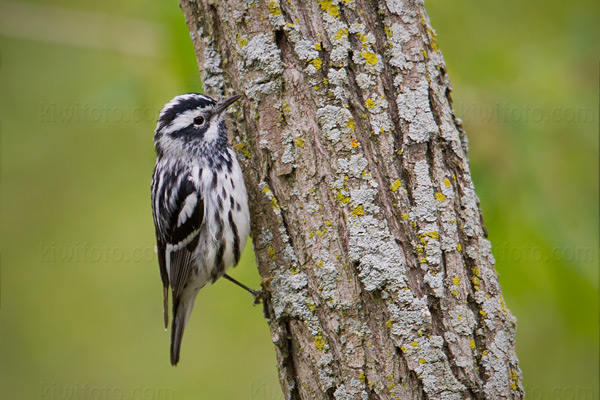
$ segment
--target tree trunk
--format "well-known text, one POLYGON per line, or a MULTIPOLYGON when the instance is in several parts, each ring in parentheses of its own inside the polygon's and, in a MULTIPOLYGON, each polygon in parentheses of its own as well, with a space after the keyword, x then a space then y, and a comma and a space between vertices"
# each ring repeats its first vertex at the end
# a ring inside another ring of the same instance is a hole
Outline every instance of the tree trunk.
POLYGON ((276 351, 282 388, 287 399, 492 399, 524 397, 515 346, 515 319, 505 307, 469 169, 465 134, 452 109, 451 89, 444 63, 422 2, 409 0, 366 1, 360 0, 278 1, 241 0, 180 2, 194 43, 206 93, 218 98, 238 93, 245 95, 229 125, 244 171, 250 199, 253 241, 261 277, 271 279, 271 296, 265 306, 276 351))

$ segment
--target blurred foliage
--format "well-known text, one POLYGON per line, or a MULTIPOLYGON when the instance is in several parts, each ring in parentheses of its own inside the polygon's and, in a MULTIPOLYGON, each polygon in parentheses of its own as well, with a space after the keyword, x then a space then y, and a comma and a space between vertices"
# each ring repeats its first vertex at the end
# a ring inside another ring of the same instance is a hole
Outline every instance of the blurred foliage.
MULTIPOLYGON (((182 363, 175 369, 168 364, 169 335, 162 330, 161 287, 153 247, 154 237, 149 199, 149 185, 154 156, 151 138, 159 108, 174 95, 202 89, 193 49, 181 12, 175 2, 121 1, 88 2, 54 1, 51 9, 82 11, 79 23, 91 15, 123 18, 155 33, 157 52, 146 56, 128 54, 109 44, 102 48, 64 43, 34 29, 26 11, 3 17, 20 19, 22 30, 9 32, 0 25, 0 109, 2 208, 2 240, 0 312, 0 398, 263 399, 281 399, 269 331, 259 307, 252 307, 249 295, 225 281, 201 290, 183 344, 182 363)), ((529 399, 598 399, 598 36, 598 2, 586 1, 430 1, 426 4, 453 82, 455 111, 464 122, 470 141, 471 168, 493 247, 507 305, 518 318, 518 349, 529 399)), ((256 287, 259 280, 250 246, 233 275, 256 287)), ((84 40, 91 32, 77 31, 72 25, 55 23, 54 29, 84 40)), ((111 18, 106 17, 106 30, 112 30, 111 18)))

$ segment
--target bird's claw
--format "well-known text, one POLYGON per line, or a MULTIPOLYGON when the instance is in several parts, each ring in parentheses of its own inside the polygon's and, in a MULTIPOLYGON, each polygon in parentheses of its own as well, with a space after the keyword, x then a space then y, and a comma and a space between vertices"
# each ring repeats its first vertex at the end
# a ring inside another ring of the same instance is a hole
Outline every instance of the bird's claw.
POLYGON ((261 304, 261 302, 269 296, 271 282, 276 278, 273 277, 268 277, 270 278, 266 278, 262 279, 261 284, 261 289, 259 290, 253 290, 251 294, 252 294, 253 298, 253 304, 256 305, 261 304))

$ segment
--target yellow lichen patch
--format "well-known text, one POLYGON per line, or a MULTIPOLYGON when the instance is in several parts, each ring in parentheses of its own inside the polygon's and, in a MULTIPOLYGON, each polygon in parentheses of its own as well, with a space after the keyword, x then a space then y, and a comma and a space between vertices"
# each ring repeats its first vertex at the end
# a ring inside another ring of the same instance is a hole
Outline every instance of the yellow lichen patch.
POLYGON ((279 6, 278 2, 274 0, 271 0, 268 4, 268 6, 269 10, 272 15, 281 15, 282 13, 281 9, 279 6))
POLYGON ((321 332, 320 328, 314 340, 314 346, 319 350, 324 350, 324 348, 326 344, 326 342, 322 335, 322 330, 321 332))
POLYGON ((462 251, 462 247, 460 243, 458 243, 456 247, 458 252, 462 251))
POLYGON ((355 217, 360 215, 360 216, 364 215, 364 210, 362 205, 360 205, 353 209, 352 210, 352 215, 355 217))
POLYGON ((276 254, 275 250, 273 246, 269 246, 268 251, 267 249, 268 254, 272 260, 276 260, 276 254))
POLYGON ((482 315, 484 317, 488 314, 483 310, 481 310, 479 311, 480 315, 482 315))
POLYGON ((478 267, 476 266, 472 268, 472 272, 474 276, 480 276, 480 271, 478 267))
POLYGON ((386 321, 386 325, 389 329, 390 328, 392 327, 392 323, 391 320, 387 320, 389 321, 386 321))
POLYGON ((323 83, 324 85, 328 85, 329 83, 329 79, 325 77, 323 79, 323 83))
POLYGON ((327 231, 327 229, 325 228, 321 231, 317 230, 316 234, 317 232, 317 236, 318 234, 321 238, 327 231))
POLYGON ((363 374, 365 373, 361 373, 359 377, 360 381, 364 383, 366 380, 366 376, 363 374))
POLYGON ((400 179, 397 179, 390 185, 390 189, 395 192, 401 187, 402 183, 400 179))
POLYGON ((331 226, 332 224, 332 222, 328 220, 327 219, 326 224, 327 226, 331 226))
POLYGON ((378 60, 377 56, 375 53, 371 52, 360 52, 360 53, 363 57, 368 65, 373 65, 377 64, 378 60))
POLYGON ((438 239, 439 237, 439 235, 437 231, 431 231, 433 232, 429 232, 425 235, 427 236, 434 239, 438 239))
POLYGON ((370 98, 365 101, 365 106, 369 109, 371 109, 375 107, 375 103, 373 99, 370 98))
POLYGON ((241 49, 247 45, 248 41, 247 39, 241 38, 240 34, 238 32, 237 39, 238 43, 239 43, 241 49))
POLYGON ((310 311, 313 312, 315 311, 317 307, 312 302, 311 303, 309 298, 307 298, 307 305, 310 311))
POLYGON ((326 12, 335 18, 339 18, 339 9, 337 5, 333 5, 333 1, 331 0, 319 0, 319 4, 322 11, 326 12))
POLYGON ((344 38, 347 38, 348 34, 348 30, 347 28, 343 28, 339 30, 338 31, 334 36, 334 40, 340 40, 344 38))
POLYGON ((359 145, 358 141, 356 139, 351 142, 351 146, 354 148, 357 148, 359 145))
POLYGON ((469 345, 471 349, 475 349, 476 347, 475 342, 474 340, 470 340, 469 343, 469 345))
POLYGON ((510 386, 512 388, 510 389, 516 390, 517 388, 517 384, 519 381, 519 377, 518 373, 511 369, 510 374, 510 378, 512 382, 510 386))
POLYGON ((313 232, 315 231, 310 231, 309 234, 309 239, 312 239, 313 238, 315 233, 313 232))
POLYGON ((316 50, 320 51, 322 50, 322 46, 321 43, 315 43, 314 45, 316 50))
POLYGON ((434 193, 436 194, 434 195, 437 200, 441 202, 444 202, 446 197, 445 196, 443 193, 439 192, 436 192, 438 193, 434 193))
POLYGON ((340 191, 335 194, 335 198, 340 202, 344 204, 346 204, 350 202, 350 197, 343 195, 340 191))
POLYGON ((304 147, 304 143, 302 139, 303 138, 297 138, 295 142, 296 146, 299 147, 303 148, 304 147))
POLYGON ((346 127, 352 130, 356 129, 355 128, 355 125, 354 120, 355 119, 351 118, 347 121, 346 126, 346 127))
POLYGON ((457 314, 457 318, 460 320, 462 320, 462 316, 459 314, 457 314))
POLYGON ((321 69, 322 64, 322 60, 321 59, 317 57, 318 58, 313 59, 311 62, 316 69, 317 71, 321 69))
POLYGON ((427 363, 426 362, 426 360, 424 358, 420 358, 418 362, 421 364, 427 363))
POLYGON ((446 187, 450 187, 451 185, 451 183, 449 179, 445 178, 443 181, 443 182, 446 187))
POLYGON ((402 216, 403 219, 407 221, 409 220, 409 215, 406 213, 405 212, 402 216))
POLYGON ((384 25, 384 29, 386 36, 388 39, 392 37, 393 35, 392 31, 390 27, 386 25, 385 27, 384 25))
POLYGON ((457 297, 458 294, 456 290, 452 290, 452 292, 453 296, 457 297))
POLYGON ((244 143, 242 142, 233 146, 235 150, 242 154, 243 155, 247 158, 251 157, 250 156, 250 153, 248 149, 246 148, 244 143))
POLYGON ((506 306, 502 295, 500 295, 500 302, 503 313, 508 313, 508 309, 507 311, 506 306))
POLYGON ((280 210, 280 206, 278 204, 277 200, 274 196, 271 198, 272 208, 275 210, 280 210))
POLYGON ((454 277, 452 281, 453 281, 454 285, 459 286, 460 284, 460 277, 456 276, 457 277, 454 277))
POLYGON ((418 347, 419 346, 418 342, 414 341, 410 344, 414 347, 418 347))

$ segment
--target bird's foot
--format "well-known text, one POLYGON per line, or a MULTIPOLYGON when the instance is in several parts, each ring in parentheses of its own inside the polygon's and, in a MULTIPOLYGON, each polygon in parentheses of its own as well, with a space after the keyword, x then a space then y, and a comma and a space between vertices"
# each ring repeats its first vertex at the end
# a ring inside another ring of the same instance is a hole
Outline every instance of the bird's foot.
POLYGON ((271 282, 275 279, 274 277, 270 277, 268 278, 264 278, 261 282, 261 289, 259 290, 252 290, 251 293, 253 297, 253 304, 255 305, 259 304, 269 296, 271 282))

